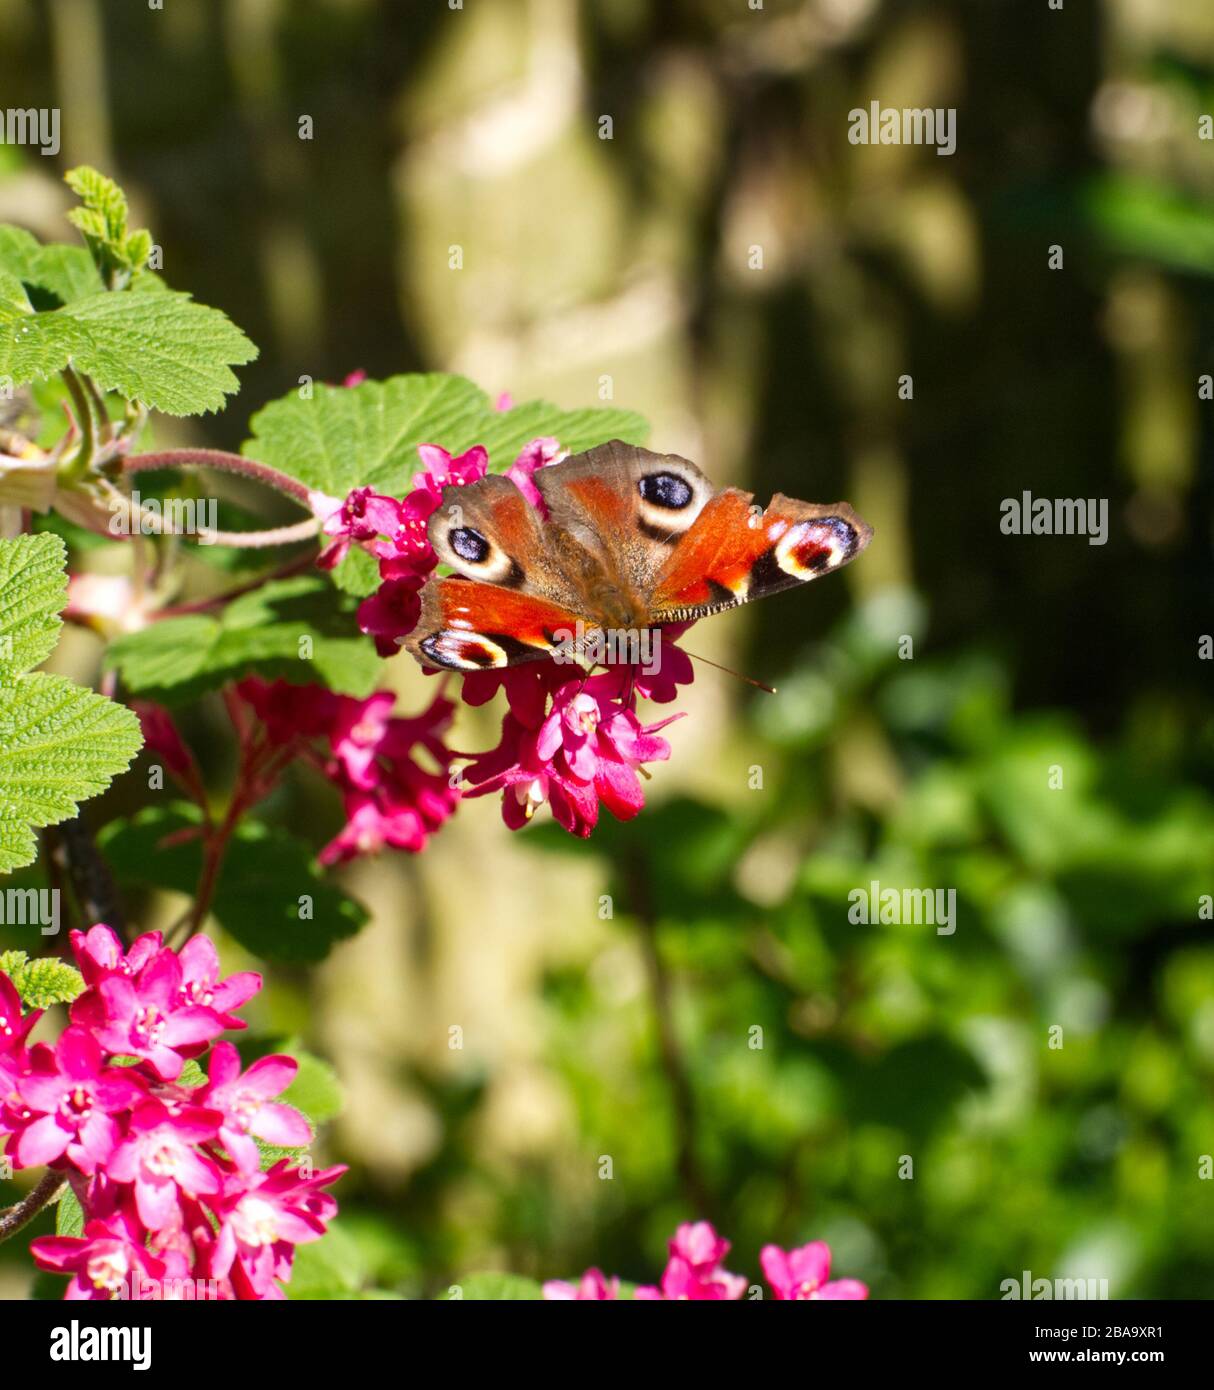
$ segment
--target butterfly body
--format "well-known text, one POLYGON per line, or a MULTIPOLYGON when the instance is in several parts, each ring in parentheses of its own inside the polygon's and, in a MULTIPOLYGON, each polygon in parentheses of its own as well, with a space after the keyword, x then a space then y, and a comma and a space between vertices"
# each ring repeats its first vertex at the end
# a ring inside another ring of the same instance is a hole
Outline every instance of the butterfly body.
POLYGON ((575 630, 589 633, 638 632, 703 617, 811 580, 848 562, 867 545, 873 532, 847 504, 810 504, 777 494, 765 510, 753 505, 751 494, 730 488, 719 491, 690 461, 615 441, 539 470, 534 477, 548 512, 546 521, 507 477, 491 474, 467 486, 447 488, 427 527, 437 555, 457 573, 429 581, 423 590, 421 619, 404 644, 422 664, 463 671, 493 669, 552 656, 575 630))

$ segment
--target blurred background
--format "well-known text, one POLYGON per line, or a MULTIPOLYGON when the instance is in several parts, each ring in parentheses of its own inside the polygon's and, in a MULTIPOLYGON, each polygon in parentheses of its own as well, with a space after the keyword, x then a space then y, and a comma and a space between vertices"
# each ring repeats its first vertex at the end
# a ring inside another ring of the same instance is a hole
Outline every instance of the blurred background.
MULTIPOLYGON (((467 804, 419 859, 385 858, 344 873, 373 922, 312 975, 275 972, 266 1009, 334 1064, 347 1093, 327 1154, 351 1165, 333 1242, 349 1285, 429 1297, 473 1269, 566 1277, 592 1263, 631 1279, 654 1278, 676 1222, 704 1215, 735 1241, 729 1265, 754 1277, 761 1244, 830 1240, 837 1273, 866 1279, 876 1297, 997 1298, 1006 1278, 1103 1277, 1113 1297, 1214 1295, 1214 937, 1214 741, 1211 677, 1214 408, 1198 384, 1214 367, 1214 140, 1199 139, 1199 118, 1214 115, 1214 10, 1206 0, 1073 0, 1063 8, 988 0, 465 0, 167 0, 163 8, 101 0, 0 0, 4 105, 62 108, 59 157, 0 145, 0 220, 65 239, 63 169, 87 161, 121 181, 163 250, 170 283, 229 313, 263 349, 225 415, 157 429, 157 440, 238 448, 252 411, 298 382, 444 368, 521 399, 633 408, 651 420, 650 446, 695 457, 718 483, 851 503, 877 528, 873 548, 840 578, 698 626, 685 645, 780 688, 773 698, 701 667, 639 820, 577 844, 548 826, 507 834, 490 799, 467 804), (848 112, 876 100, 886 107, 956 107, 957 151, 848 143, 848 112), (1001 534, 1000 502, 1033 496, 1109 499, 1109 540, 1001 534), (870 884, 956 889, 956 930, 848 922, 848 893, 870 884)), ((284 788, 271 812, 328 839, 339 811, 305 778, 284 788)), ((203 709, 190 729, 222 785, 229 756, 220 715, 203 709)), ((430 691, 403 656, 385 668, 409 711, 430 691)), ((492 743, 498 712, 464 711, 455 746, 492 743)), ((0 1264, 0 1290, 22 1292, 29 1261, 0 1264)), ((94 679, 99 646, 72 648, 78 677, 94 679)))

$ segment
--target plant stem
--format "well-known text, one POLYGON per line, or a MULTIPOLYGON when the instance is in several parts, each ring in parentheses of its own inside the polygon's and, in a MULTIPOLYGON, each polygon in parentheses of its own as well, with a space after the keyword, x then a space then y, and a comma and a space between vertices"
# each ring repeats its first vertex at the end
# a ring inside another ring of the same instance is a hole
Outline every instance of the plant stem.
POLYGON ((19 1202, 0 1211, 0 1242, 9 1239, 35 1218, 43 1209, 57 1199, 65 1184, 65 1180, 59 1172, 48 1171, 33 1190, 19 1202))
POLYGON ((240 455, 212 449, 195 448, 191 449, 175 449, 128 456, 123 461, 123 472, 132 473, 162 469, 205 468, 244 476, 282 493, 307 506, 309 489, 302 483, 272 467, 240 455))
POLYGON ((126 915, 110 868, 97 849, 83 814, 79 814, 45 831, 49 843, 52 861, 66 873, 83 920, 89 925, 105 923, 121 936, 125 936, 127 927, 126 915))
POLYGON ((77 423, 81 433, 81 444, 69 469, 75 478, 83 477, 91 465, 96 449, 96 435, 94 425, 94 407, 84 385, 75 370, 70 365, 64 367, 61 374, 70 394, 76 410, 77 423))

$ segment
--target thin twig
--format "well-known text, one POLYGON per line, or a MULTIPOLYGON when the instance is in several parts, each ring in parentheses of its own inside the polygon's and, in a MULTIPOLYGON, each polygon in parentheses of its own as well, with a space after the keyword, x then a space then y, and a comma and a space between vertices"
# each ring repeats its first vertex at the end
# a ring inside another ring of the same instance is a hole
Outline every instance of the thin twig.
POLYGON ((48 1171, 25 1198, 13 1205, 0 1211, 0 1242, 9 1239, 29 1223, 46 1207, 57 1199, 66 1184, 61 1172, 48 1171))
POLYGON ((244 456, 213 449, 194 448, 169 450, 127 456, 123 461, 123 471, 129 473, 165 469, 205 468, 244 476, 291 497, 305 506, 309 505, 306 485, 270 466, 244 456))
POLYGON ((83 920, 88 924, 105 923, 121 936, 126 936, 127 919, 112 872, 98 850, 82 813, 47 830, 51 845, 51 856, 55 864, 66 873, 83 920))

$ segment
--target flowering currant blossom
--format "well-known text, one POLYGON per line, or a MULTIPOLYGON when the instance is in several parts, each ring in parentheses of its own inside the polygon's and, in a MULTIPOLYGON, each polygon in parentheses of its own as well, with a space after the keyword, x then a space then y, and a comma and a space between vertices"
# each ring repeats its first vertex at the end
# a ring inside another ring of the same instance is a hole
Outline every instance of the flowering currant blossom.
POLYGON ((760 1251, 760 1261, 765 1277, 777 1300, 862 1300, 868 1297, 868 1289, 864 1284, 850 1278, 829 1282, 831 1252, 826 1242, 816 1241, 788 1252, 775 1245, 767 1245, 760 1251))
POLYGON ((130 1296, 130 1290, 150 1280, 159 1280, 165 1271, 165 1264, 144 1245, 144 1234, 139 1225, 122 1214, 116 1214, 104 1220, 96 1218, 87 1221, 80 1237, 42 1237, 32 1243, 39 1267, 57 1273, 74 1275, 64 1296, 69 1300, 107 1300, 130 1296))
MULTIPOLYGON (((633 1297, 640 1301, 729 1301, 744 1298, 748 1288, 746 1278, 727 1272, 722 1265, 731 1245, 719 1235, 708 1221, 680 1224, 669 1244, 669 1258, 659 1286, 637 1286, 633 1297)), ((759 1259, 775 1300, 838 1300, 867 1299, 867 1286, 850 1278, 829 1283, 830 1251, 825 1242, 815 1242, 787 1253, 774 1245, 764 1246, 759 1259)), ((619 1279, 605 1277, 597 1268, 590 1268, 576 1284, 564 1281, 549 1281, 542 1286, 545 1300, 601 1301, 619 1299, 619 1279)))
POLYGON ((565 1281, 547 1281, 543 1287, 543 1295, 546 1300, 557 1301, 609 1301, 619 1299, 619 1278, 607 1279, 598 1268, 591 1268, 585 1272, 576 1285, 565 1281))
POLYGON ((314 1173, 283 1160, 261 1173, 255 1140, 300 1150, 311 1142, 310 1126, 296 1110, 277 1099, 297 1074, 294 1060, 283 1056, 262 1057, 243 1072, 235 1046, 221 1041, 214 1046, 209 1078, 186 1080, 185 1064, 222 1030, 242 1024, 230 1014, 260 988, 260 976, 244 973, 221 978, 217 954, 208 939, 196 935, 178 954, 149 932, 126 950, 106 925, 71 934, 72 949, 87 986, 71 1009, 71 1023, 55 1045, 24 1046, 36 1013, 24 1016, 12 982, 0 973, 0 1134, 6 1135, 4 1155, 17 1167, 48 1165, 66 1178, 85 1212, 82 1235, 35 1238, 30 1247, 40 1267, 71 1276, 67 1298, 160 1297, 280 1299, 297 1244, 319 1238, 337 1209, 335 1200, 320 1190, 345 1172, 341 1166, 314 1173))

